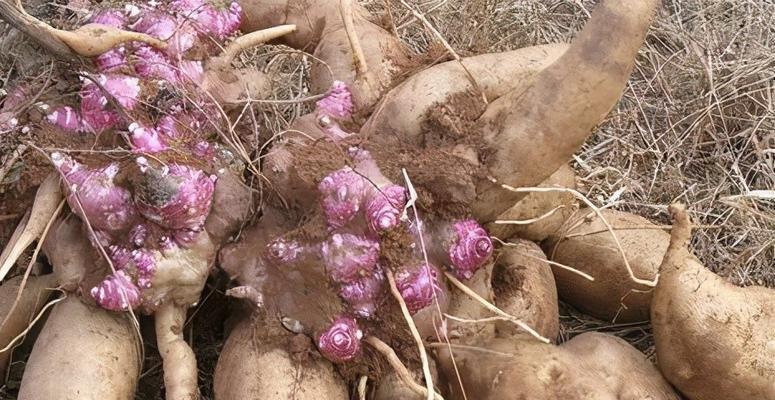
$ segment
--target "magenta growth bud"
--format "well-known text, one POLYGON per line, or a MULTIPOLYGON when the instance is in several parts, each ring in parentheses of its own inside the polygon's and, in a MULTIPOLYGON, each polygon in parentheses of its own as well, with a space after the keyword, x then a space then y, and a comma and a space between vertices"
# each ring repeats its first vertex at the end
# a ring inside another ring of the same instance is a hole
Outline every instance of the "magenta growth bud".
POLYGON ((99 11, 92 16, 89 20, 90 23, 96 23, 105 25, 110 26, 116 28, 124 28, 126 24, 126 17, 123 11, 112 9, 105 9, 99 11))
POLYGON ((355 319, 344 317, 338 317, 328 329, 319 336, 318 341, 318 348, 323 356, 335 363, 341 363, 354 359, 360 352, 361 344, 360 342, 363 336, 363 332, 358 327, 355 319))
POLYGON ((352 282, 343 284, 340 288, 339 294, 341 298, 347 302, 355 314, 363 318, 371 318, 375 313, 378 301, 384 290, 384 283, 385 279, 382 271, 377 270, 376 272, 370 275, 362 277, 352 282))
POLYGON ((135 199, 140 213, 146 218, 167 229, 200 230, 209 213, 214 189, 214 176, 209 176, 199 169, 177 164, 173 164, 160 170, 151 167, 145 164, 144 179, 137 191, 135 199))
POLYGON ((412 315, 432 304, 434 297, 438 297, 442 294, 442 290, 438 280, 438 273, 436 267, 422 263, 417 267, 406 269, 396 274, 396 285, 409 310, 412 315))
POLYGON ((352 100, 352 95, 345 82, 339 81, 334 81, 326 96, 317 102, 316 105, 319 110, 333 117, 343 119, 350 118, 352 115, 354 107, 352 100))
POLYGON ((137 271, 138 281, 138 286, 142 288, 150 288, 152 279, 156 270, 156 261, 152 252, 146 249, 139 249, 131 252, 131 256, 137 271))
POLYGON ((83 127, 82 125, 80 116, 76 110, 68 106, 63 106, 57 108, 47 115, 47 121, 52 124, 64 130, 74 132, 81 131, 83 127))
POLYGON ((71 209, 82 218, 87 218, 94 230, 101 230, 110 234, 128 229, 136 218, 136 210, 132 202, 131 194, 127 189, 115 185, 114 179, 118 172, 118 164, 114 163, 100 169, 89 169, 66 155, 56 152, 51 154, 51 159, 55 167, 60 171, 70 191, 67 199, 71 209))
POLYGON ((486 263, 493 251, 493 246, 490 237, 481 225, 474 220, 469 219, 454 223, 453 228, 457 237, 456 242, 452 244, 448 250, 448 254, 455 273, 460 279, 470 279, 477 270, 486 263))
POLYGON ((140 76, 144 78, 158 79, 173 82, 179 82, 179 76, 176 69, 164 53, 148 45, 143 44, 137 46, 135 52, 136 58, 133 64, 135 72, 140 76))
POLYGON ((95 63, 98 69, 103 72, 108 72, 119 68, 127 64, 126 49, 124 46, 119 46, 102 54, 95 59, 95 63))
POLYGON ((393 185, 388 186, 374 191, 366 203, 366 218, 369 228, 376 233, 391 229, 399 223, 401 214, 406 204, 406 190, 401 186, 393 185))
POLYGON ((129 125, 128 129, 131 135, 130 139, 134 152, 156 153, 169 149, 156 128, 144 126, 134 122, 129 125))
POLYGON ((223 39, 237 32, 242 21, 242 10, 240 6, 237 2, 232 2, 228 3, 228 7, 215 5, 209 1, 203 0, 176 0, 171 3, 171 8, 180 14, 196 21, 198 29, 204 33, 212 35, 219 39, 223 39))
POLYGON ((288 240, 281 237, 274 240, 267 245, 267 251, 268 255, 273 261, 278 262, 287 263, 295 261, 303 251, 303 249, 300 243, 294 240, 288 240))
POLYGON ((97 304, 103 308, 114 311, 121 311, 133 308, 140 304, 140 291, 138 287, 132 283, 131 279, 125 271, 119 270, 105 278, 99 285, 93 288, 90 293, 92 297, 96 300, 97 304))
POLYGON ((134 31, 147 34, 160 40, 165 41, 171 38, 178 28, 178 23, 174 17, 165 13, 154 11, 148 11, 144 13, 132 27, 134 31))
POLYGON ((339 283, 347 283, 352 282, 360 278, 374 273, 377 267, 377 262, 379 255, 379 242, 370 239, 350 234, 333 234, 330 239, 321 245, 321 253, 327 271, 330 277, 335 281, 339 283))
POLYGON ((368 188, 367 183, 364 178, 349 168, 343 168, 328 175, 322 180, 318 186, 321 196, 321 204, 328 224, 334 228, 340 228, 352 220, 361 208, 361 205, 364 200, 368 188))
MULTIPOLYGON (((118 115, 113 111, 108 109, 108 99, 97 85, 90 81, 81 86, 81 117, 86 129, 97 134, 112 127, 118 122, 118 115)), ((109 94, 123 107, 129 110, 133 109, 139 100, 140 87, 138 78, 117 74, 102 74, 97 76, 97 80, 105 90, 109 94)))

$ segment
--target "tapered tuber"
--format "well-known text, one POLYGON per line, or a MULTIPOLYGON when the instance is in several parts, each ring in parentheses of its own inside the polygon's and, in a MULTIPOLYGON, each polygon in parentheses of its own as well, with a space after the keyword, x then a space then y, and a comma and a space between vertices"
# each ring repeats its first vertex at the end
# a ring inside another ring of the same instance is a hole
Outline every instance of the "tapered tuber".
POLYGON ((69 400, 99 400, 104 399, 133 400, 142 364, 140 342, 138 332, 128 314, 117 314, 85 304, 72 295, 55 306, 36 342, 25 369, 18 398, 22 400, 56 399, 69 400))
MULTIPOLYGON (((17 294, 21 287, 23 276, 18 276, 3 282, 0 288, 0 349, 4 349, 9 346, 16 337, 24 331, 44 306, 51 295, 56 284, 56 278, 53 273, 46 275, 29 277, 17 302, 17 294)), ((13 352, 13 346, 0 353, 0 376, 4 376, 13 352)))
POLYGON ((703 266, 688 248, 691 237, 691 223, 683 205, 673 205, 670 209, 673 221, 669 248, 659 269, 660 278, 651 303, 651 315, 658 365, 665 377, 680 391, 692 400, 728 399, 775 399, 775 383, 772 378, 775 374, 775 291, 762 287, 737 287, 718 276, 703 266))
MULTIPOLYGON (((501 250, 496 259, 492 279, 492 284, 495 300, 495 304, 505 312, 521 320, 545 337, 553 340, 559 335, 558 300, 554 277, 545 256, 541 250, 535 243, 524 240, 514 240, 501 250)), ((498 337, 508 337, 524 333, 519 328, 509 321, 497 321, 495 325, 498 337)))
POLYGON ((445 345, 438 346, 439 363, 444 375, 452 382, 457 381, 452 359, 453 354, 461 380, 461 384, 450 384, 453 391, 452 399, 464 399, 463 392, 478 399, 487 400, 516 398, 534 400, 582 400, 589 399, 612 400, 631 400, 654 399, 677 400, 678 396, 653 365, 638 351, 619 338, 599 333, 584 333, 559 346, 548 344, 525 338, 495 339, 485 343, 471 343, 465 346, 452 346, 451 353, 445 345))
POLYGON ((566 221, 563 228, 545 242, 544 248, 550 260, 573 268, 592 276, 593 282, 580 275, 557 266, 552 266, 560 298, 588 314, 607 321, 624 322, 648 321, 653 289, 635 282, 631 279, 620 250, 612 235, 616 235, 635 276, 640 279, 652 280, 657 276, 659 265, 668 245, 669 235, 644 218, 629 213, 611 210, 601 210, 602 215, 613 228, 613 233, 609 231, 601 219, 591 210, 586 208, 578 211, 566 221))
MULTIPOLYGON (((329 362, 303 354, 305 348, 297 348, 298 353, 292 353, 287 350, 289 342, 297 343, 289 333, 283 331, 275 321, 264 324, 261 317, 255 316, 255 320, 251 318, 244 318, 232 329, 221 353, 215 371, 214 386, 215 400, 235 400, 254 399, 277 400, 295 399, 300 400, 348 400, 347 388, 344 382, 329 362)), ((307 339, 308 347, 313 345, 307 339)))

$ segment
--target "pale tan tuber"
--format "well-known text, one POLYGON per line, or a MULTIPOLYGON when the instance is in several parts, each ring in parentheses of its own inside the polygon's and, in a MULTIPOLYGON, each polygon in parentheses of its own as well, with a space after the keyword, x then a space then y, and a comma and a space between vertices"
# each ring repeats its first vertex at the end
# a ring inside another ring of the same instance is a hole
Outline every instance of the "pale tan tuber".
POLYGON ((215 373, 214 388, 216 400, 245 400, 249 399, 278 400, 294 399, 299 400, 348 400, 347 387, 330 362, 313 355, 298 354, 299 358, 287 350, 292 335, 281 330, 276 321, 265 323, 261 317, 256 319, 244 318, 234 327, 225 344, 219 358, 215 373))
POLYGON ((651 302, 651 318, 659 368, 668 380, 680 391, 691 400, 775 399, 775 296, 775 291, 764 287, 738 287, 726 281, 703 266, 687 247, 691 238, 691 224, 683 205, 675 205, 670 208, 673 219, 669 248, 660 267, 660 278, 651 302))
MULTIPOLYGON (((648 320, 653 288, 642 285, 632 280, 624 263, 624 259, 611 233, 594 211, 585 208, 578 211, 567 220, 562 230, 548 239, 543 246, 550 260, 573 268, 592 276, 594 281, 586 279, 580 275, 552 264, 560 298, 582 311, 602 320, 620 322, 635 322, 648 320)), ((602 215, 613 228, 635 277, 646 280, 652 280, 656 277, 661 260, 668 246, 669 235, 645 218, 629 213, 612 210, 601 210, 602 215)))
MULTIPOLYGON (((533 242, 516 239, 504 246, 496 258, 492 279, 496 305, 505 312, 521 320, 536 330, 539 334, 554 341, 559 333, 559 324, 557 291, 551 269, 541 249, 533 242)), ((509 321, 500 320, 495 323, 496 332, 498 337, 507 337, 525 334, 522 330, 509 321)))
MULTIPOLYGON (((678 396, 653 365, 638 351, 621 339, 600 333, 584 333, 559 346, 541 343, 530 338, 519 337, 472 343, 465 346, 453 346, 451 353, 444 344, 438 345, 439 362, 444 375, 453 383, 457 380, 452 362, 451 354, 459 370, 463 389, 469 399, 487 400, 506 399, 543 400, 639 400, 647 399, 678 400, 678 396)), ((459 385, 451 384, 452 400, 464 399, 459 385)))
POLYGON ((36 342, 25 369, 18 398, 24 400, 56 399, 61 400, 133 400, 142 364, 140 342, 137 331, 128 314, 118 314, 85 304, 73 295, 55 306, 36 342))

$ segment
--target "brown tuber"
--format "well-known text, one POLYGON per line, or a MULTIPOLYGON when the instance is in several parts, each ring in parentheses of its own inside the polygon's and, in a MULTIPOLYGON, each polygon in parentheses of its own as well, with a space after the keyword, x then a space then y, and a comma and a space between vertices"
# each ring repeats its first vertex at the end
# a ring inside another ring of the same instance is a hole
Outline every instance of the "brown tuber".
POLYGON ((291 399, 300 400, 347 400, 347 387, 330 362, 308 354, 293 354, 286 350, 291 339, 292 335, 282 329, 276 321, 268 321, 254 320, 248 317, 243 319, 232 329, 220 355, 215 372, 214 382, 215 400, 244 400, 248 399, 279 400, 291 399))
MULTIPOLYGON (((620 322, 635 322, 648 320, 653 288, 632 281, 621 253, 611 233, 594 211, 585 208, 578 211, 566 221, 564 228, 548 239, 544 246, 550 260, 573 268, 592 276, 594 281, 586 279, 580 275, 554 265, 552 267, 560 298, 582 311, 602 320, 620 322)), ((661 260, 668 246, 669 235, 645 218, 629 213, 611 210, 601 210, 602 215, 613 228, 635 276, 640 279, 652 280, 656 277, 661 260)))
MULTIPOLYGON (((444 344, 438 345, 439 363, 444 374, 451 383, 457 381, 451 354, 459 371, 463 388, 468 397, 483 400, 509 399, 542 400, 639 400, 647 399, 678 400, 678 396, 653 365, 637 350, 618 337, 591 332, 582 334, 559 346, 541 343, 529 337, 516 337, 508 339, 496 339, 486 343, 473 343, 469 346, 452 346, 451 353, 444 344)), ((464 398, 459 384, 450 384, 454 394, 450 398, 455 400, 464 398)))
POLYGON ((775 291, 764 287, 738 287, 726 281, 703 266, 687 249, 691 236, 691 224, 683 205, 673 205, 670 209, 673 221, 669 248, 660 267, 660 278, 652 299, 651 318, 659 368, 668 380, 685 395, 693 400, 729 399, 775 399, 775 291))
MULTIPOLYGON (((550 267, 541 249, 533 242, 517 239, 506 245, 500 252, 496 258, 492 285, 495 297, 495 304, 505 312, 521 320, 534 329, 541 335, 554 341, 559 334, 559 325, 557 291, 550 267)), ((522 330, 509 321, 497 321, 495 325, 497 337, 507 337, 525 334, 522 330)))

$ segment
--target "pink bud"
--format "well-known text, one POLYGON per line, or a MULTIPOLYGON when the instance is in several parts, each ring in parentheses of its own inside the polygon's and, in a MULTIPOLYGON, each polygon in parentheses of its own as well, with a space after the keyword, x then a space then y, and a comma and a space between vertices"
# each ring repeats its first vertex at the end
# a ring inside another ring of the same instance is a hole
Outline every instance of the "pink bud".
POLYGON ((477 270, 486 263, 493 251, 492 241, 486 231, 475 220, 469 219, 454 223, 453 228, 456 235, 457 239, 448 250, 449 257, 456 275, 462 279, 470 279, 477 270))
POLYGON ((165 13, 154 11, 146 11, 132 27, 134 31, 147 34, 163 41, 170 39, 176 31, 178 27, 178 23, 174 17, 165 13))
POLYGON ((67 106, 63 106, 55 109, 47 115, 47 121, 56 126, 64 130, 74 132, 80 131, 83 129, 80 116, 72 107, 67 106))
POLYGON ((141 44, 136 47, 134 60, 133 64, 135 72, 141 77, 162 80, 172 82, 178 82, 179 78, 177 70, 163 52, 152 47, 146 44, 141 44))
POLYGON ((341 283, 353 282, 361 277, 369 275, 374 273, 377 267, 377 262, 379 255, 379 242, 370 239, 350 234, 333 234, 330 239, 321 245, 321 254, 327 271, 330 277, 335 281, 341 283))
POLYGON ((132 259, 131 251, 125 247, 116 245, 112 245, 108 247, 108 253, 115 269, 118 270, 125 269, 130 263, 132 259))
POLYGON ((97 304, 106 309, 114 311, 123 311, 136 306, 140 304, 140 291, 137 286, 133 284, 130 277, 122 270, 118 270, 115 274, 111 274, 97 286, 93 288, 90 293, 97 303, 97 304))
POLYGON ((106 72, 117 69, 127 64, 126 49, 124 46, 119 46, 102 54, 95 59, 95 63, 99 71, 106 72))
POLYGON ((189 82, 200 83, 204 80, 204 69, 203 65, 201 61, 189 60, 184 60, 179 63, 179 72, 180 80, 184 82, 191 81, 189 82))
POLYGON ((134 122, 129 125, 128 129, 131 135, 130 140, 134 151, 136 152, 155 153, 167 150, 169 148, 161 137, 158 130, 156 128, 144 126, 136 122, 134 122))
POLYGON ((126 18, 125 14, 121 11, 113 9, 103 9, 94 14, 89 20, 90 23, 96 23, 105 25, 110 26, 116 28, 124 28, 126 24, 126 18))
POLYGON ((345 82, 339 81, 334 81, 332 86, 327 95, 316 103, 318 109, 335 118, 350 118, 352 115, 354 107, 352 100, 352 95, 345 82))
POLYGON ((212 35, 219 39, 225 38, 233 34, 238 30, 241 23, 242 14, 242 10, 240 6, 237 2, 230 2, 227 8, 212 3, 208 1, 198 0, 178 0, 171 3, 171 8, 180 14, 196 21, 197 27, 202 33, 212 35))
POLYGON ((341 363, 354 359, 360 352, 361 344, 360 342, 363 336, 363 332, 358 327, 355 319, 344 317, 338 317, 328 329, 319 336, 318 341, 318 348, 323 356, 335 363, 341 363))
POLYGON ((384 291, 384 283, 385 279, 382 271, 378 270, 370 275, 359 278, 352 282, 343 284, 340 288, 339 294, 341 298, 347 302, 355 314, 364 318, 369 318, 373 316, 377 306, 377 302, 384 291))
MULTIPOLYGON (((112 128, 118 121, 118 115, 109 108, 107 98, 100 88, 89 80, 81 87, 81 118, 87 130, 96 133, 112 128)), ((121 106, 129 110, 133 109, 139 100, 140 87, 138 78, 117 74, 102 74, 97 76, 97 80, 105 89, 121 106)))
POLYGON ((136 192, 136 202, 141 215, 167 229, 199 230, 204 223, 209 213, 214 187, 214 178, 207 175, 202 171, 192 167, 176 164, 171 164, 167 169, 159 170, 148 167, 144 173, 144 180, 136 192))
POLYGON ((297 260, 300 255, 303 251, 303 248, 300 243, 294 240, 289 240, 282 237, 275 239, 267 245, 267 254, 272 261, 284 263, 289 263, 297 260))
POLYGON ((127 189, 115 185, 114 179, 118 172, 118 164, 114 163, 99 169, 90 169, 66 155, 56 152, 51 155, 52 163, 62 174, 70 192, 68 196, 68 203, 71 209, 82 218, 87 218, 93 228, 110 234, 126 230, 132 225, 136 217, 136 210, 132 201, 131 194, 127 189))
POLYGON ((148 229, 147 225, 143 223, 137 225, 131 229, 128 236, 130 243, 137 247, 142 247, 145 243, 148 236, 148 229))
POLYGON ((147 288, 151 287, 151 281, 156 270, 156 261, 152 252, 146 249, 140 249, 132 251, 131 256, 137 271, 138 281, 138 286, 142 288, 147 288))
POLYGON ((334 172, 325 177, 317 187, 321 193, 321 204, 328 224, 334 228, 340 228, 352 220, 360 209, 366 195, 368 186, 364 178, 349 168, 345 168, 334 172))
POLYGON ((394 185, 390 185, 373 192, 366 204, 366 219, 370 229, 376 233, 391 229, 399 223, 401 214, 406 204, 406 190, 402 186, 394 185))
POLYGON ((405 269, 396 274, 396 285, 404 300, 410 313, 414 314, 432 304, 434 297, 442 295, 442 290, 438 278, 437 267, 423 263, 418 266, 405 269))

